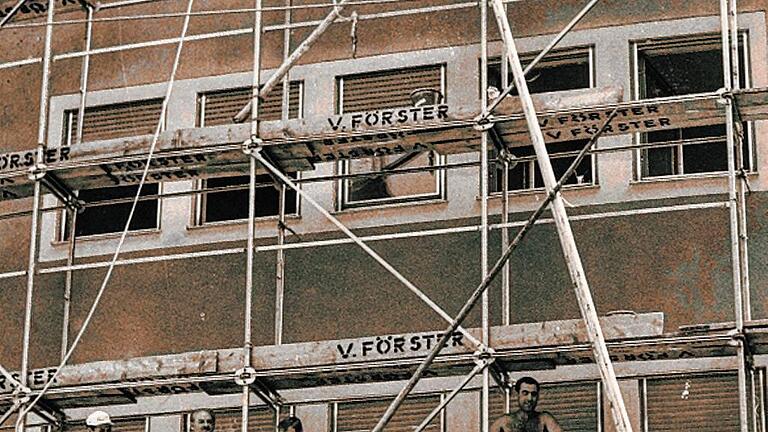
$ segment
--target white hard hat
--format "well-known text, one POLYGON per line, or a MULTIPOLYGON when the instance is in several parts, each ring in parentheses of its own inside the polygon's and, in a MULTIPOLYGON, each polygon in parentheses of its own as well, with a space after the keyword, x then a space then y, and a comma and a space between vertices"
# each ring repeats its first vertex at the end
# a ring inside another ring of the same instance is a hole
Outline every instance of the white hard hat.
POLYGON ((103 425, 113 425, 109 415, 103 411, 95 411, 89 415, 86 420, 86 425, 93 427, 103 425))

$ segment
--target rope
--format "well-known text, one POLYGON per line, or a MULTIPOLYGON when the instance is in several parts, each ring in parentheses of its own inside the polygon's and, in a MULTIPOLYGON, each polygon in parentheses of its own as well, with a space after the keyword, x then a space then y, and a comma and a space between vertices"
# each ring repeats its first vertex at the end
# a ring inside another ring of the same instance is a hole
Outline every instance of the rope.
POLYGON ((177 49, 171 74, 167 87, 158 123, 154 133, 142 176, 123 231, 105 277, 93 303, 81 327, 70 348, 56 369, 54 373, 32 402, 20 412, 17 422, 17 427, 29 412, 40 400, 48 390, 60 373, 63 366, 68 362, 94 315, 97 307, 106 289, 125 240, 138 203, 140 194, 147 177, 150 163, 157 145, 160 132, 164 123, 164 118, 167 111, 168 103, 173 87, 180 60, 180 56, 189 25, 190 15, 194 0, 189 0, 187 11, 184 21, 182 32, 177 49))

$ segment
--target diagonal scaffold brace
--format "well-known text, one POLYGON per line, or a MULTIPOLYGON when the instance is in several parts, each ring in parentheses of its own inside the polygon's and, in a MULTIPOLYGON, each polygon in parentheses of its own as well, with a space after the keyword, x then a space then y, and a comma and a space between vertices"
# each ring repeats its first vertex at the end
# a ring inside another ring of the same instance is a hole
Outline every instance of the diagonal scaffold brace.
MULTIPOLYGON (((587 333, 602 380, 617 432, 631 432, 632 428, 609 354, 580 257, 566 212, 564 201, 560 193, 556 192, 552 200, 551 207, 561 246, 576 295, 581 313, 587 328, 587 333)), ((537 116, 527 85, 511 29, 502 0, 491 0, 498 27, 507 50, 506 54, 520 98, 539 167, 547 191, 552 191, 557 183, 537 116)))

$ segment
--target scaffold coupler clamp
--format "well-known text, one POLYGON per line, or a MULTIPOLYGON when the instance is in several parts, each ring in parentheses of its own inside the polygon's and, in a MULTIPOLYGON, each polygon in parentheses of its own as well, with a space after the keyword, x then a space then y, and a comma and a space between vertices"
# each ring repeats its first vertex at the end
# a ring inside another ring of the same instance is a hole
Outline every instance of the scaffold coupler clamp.
POLYGON ((481 345, 473 354, 475 358, 475 363, 479 365, 489 365, 495 361, 495 356, 496 352, 492 348, 481 345))
POLYGON ((716 101, 719 105, 725 106, 733 102, 734 95, 732 91, 725 88, 721 88, 716 91, 718 97, 716 101))
POLYGON ((256 381, 256 370, 249 366, 237 370, 234 374, 234 380, 237 385, 244 386, 248 386, 252 384, 256 381))
POLYGON ((15 387, 12 393, 12 396, 15 403, 24 404, 28 403, 31 399, 31 390, 30 388, 19 383, 19 385, 15 387))
POLYGON ((47 171, 47 166, 43 163, 36 163, 30 167, 28 171, 28 176, 29 180, 36 181, 42 180, 45 176, 47 171))
POLYGON ((475 124, 473 128, 478 131, 486 131, 491 129, 495 124, 495 120, 493 116, 489 113, 482 113, 474 119, 475 124))
POLYGON ((260 153, 263 145, 263 140, 256 135, 252 135, 242 143, 242 151, 247 155, 251 155, 255 153, 260 153))
POLYGON ((728 343, 732 346, 737 346, 742 342, 746 348, 747 346, 747 340, 746 333, 744 333, 743 329, 734 329, 728 331, 727 335, 731 338, 728 343))

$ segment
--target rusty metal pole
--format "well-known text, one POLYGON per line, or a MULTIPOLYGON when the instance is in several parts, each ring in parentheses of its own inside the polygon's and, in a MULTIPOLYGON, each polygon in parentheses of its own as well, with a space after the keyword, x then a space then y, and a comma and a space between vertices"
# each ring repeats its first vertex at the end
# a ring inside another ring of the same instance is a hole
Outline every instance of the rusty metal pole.
MULTIPOLYGON (((597 364, 604 384, 616 427, 618 432, 631 432, 632 428, 599 322, 581 260, 570 225, 561 193, 556 192, 551 204, 553 216, 562 248, 581 312, 597 364)), ((557 183, 548 154, 546 146, 527 85, 508 20, 501 0, 491 0, 497 22, 502 38, 507 46, 507 55, 518 90, 542 177, 547 191, 553 191, 557 183)))

